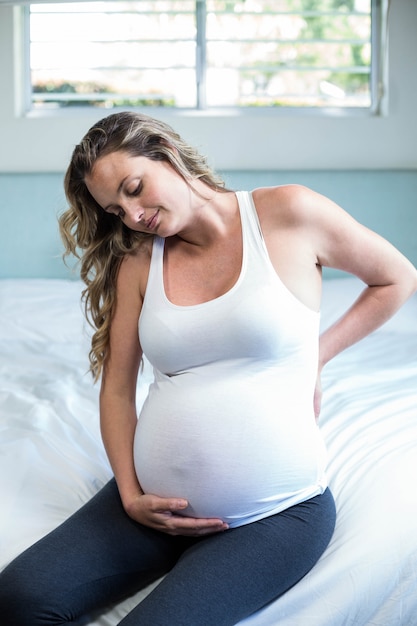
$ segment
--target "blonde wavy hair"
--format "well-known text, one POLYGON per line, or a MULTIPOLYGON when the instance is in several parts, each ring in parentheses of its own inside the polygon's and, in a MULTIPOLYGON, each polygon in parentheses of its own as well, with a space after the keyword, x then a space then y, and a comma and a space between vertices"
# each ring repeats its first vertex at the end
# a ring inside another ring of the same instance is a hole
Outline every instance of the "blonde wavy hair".
POLYGON ((124 256, 133 253, 149 235, 128 229, 117 216, 106 213, 91 196, 85 184, 85 177, 90 174, 97 160, 101 157, 119 151, 135 156, 143 156, 156 161, 167 161, 191 187, 193 179, 200 178, 210 189, 226 191, 223 180, 216 175, 207 164, 205 158, 189 145, 167 124, 145 115, 134 112, 121 112, 110 115, 93 125, 74 150, 65 176, 64 185, 69 208, 59 216, 60 233, 64 244, 64 260, 71 254, 79 260, 81 280, 87 285, 82 294, 86 317, 94 329, 89 355, 90 369, 96 382, 101 375, 104 362, 109 350, 109 334, 116 301, 116 283, 120 264, 124 256))

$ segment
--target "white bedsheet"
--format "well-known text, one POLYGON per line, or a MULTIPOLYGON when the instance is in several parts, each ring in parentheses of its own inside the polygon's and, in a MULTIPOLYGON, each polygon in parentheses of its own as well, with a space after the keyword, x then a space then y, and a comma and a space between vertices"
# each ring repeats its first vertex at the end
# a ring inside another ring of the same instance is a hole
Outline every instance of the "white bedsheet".
MULTIPOLYGON (((323 373, 324 402, 320 421, 329 451, 329 476, 338 511, 337 526, 331 543, 316 567, 288 593, 257 614, 240 623, 245 626, 417 626, 417 491, 415 484, 417 473, 417 297, 413 297, 395 317, 380 330, 333 360, 323 373)), ((88 330, 84 324, 79 300, 81 283, 61 280, 2 280, 0 288, 0 569, 21 551, 64 520, 94 494, 112 475, 100 440, 98 420, 98 391, 87 372, 88 330)), ((360 291, 362 285, 355 279, 335 279, 324 283, 322 322, 324 327, 342 312, 360 291)), ((139 594, 116 607, 110 608, 93 626, 114 626, 140 598, 139 594)), ((144 381, 138 392, 139 404, 143 399, 150 372, 145 369, 144 381)))

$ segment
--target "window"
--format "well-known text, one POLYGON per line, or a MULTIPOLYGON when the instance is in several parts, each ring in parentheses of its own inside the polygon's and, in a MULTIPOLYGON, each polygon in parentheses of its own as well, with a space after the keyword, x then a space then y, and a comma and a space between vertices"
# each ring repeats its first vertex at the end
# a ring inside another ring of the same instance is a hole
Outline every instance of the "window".
POLYGON ((165 107, 191 109, 238 107, 294 107, 375 109, 378 98, 379 62, 382 54, 380 42, 381 21, 380 0, 200 0, 140 0, 136 2, 123 1, 32 4, 27 12, 30 36, 30 108, 42 109, 74 106, 113 107, 165 107))

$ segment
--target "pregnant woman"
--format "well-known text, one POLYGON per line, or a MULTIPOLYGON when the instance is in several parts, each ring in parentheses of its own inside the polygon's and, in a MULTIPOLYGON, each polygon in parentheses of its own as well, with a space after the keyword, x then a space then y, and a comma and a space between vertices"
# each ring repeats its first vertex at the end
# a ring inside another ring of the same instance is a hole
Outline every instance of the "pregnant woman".
POLYGON ((317 422, 320 408, 320 370, 331 358, 384 323, 417 288, 417 273, 410 263, 384 239, 360 225, 329 199, 297 185, 258 189, 251 193, 229 191, 206 164, 205 160, 164 123, 136 113, 117 113, 95 124, 75 149, 65 179, 69 208, 59 219, 66 252, 80 257, 87 313, 95 328, 89 357, 94 378, 101 378, 100 411, 103 440, 115 478, 66 522, 17 558, 0 576, 0 614, 7 626, 34 626, 69 623, 84 624, 111 603, 117 602, 165 574, 161 583, 121 621, 122 626, 232 626, 286 592, 312 569, 332 538, 336 511, 326 478, 326 452, 317 422), (322 266, 336 267, 361 277, 365 290, 344 316, 318 338, 322 266), (143 354, 153 366, 154 379, 138 416, 135 401, 143 354))

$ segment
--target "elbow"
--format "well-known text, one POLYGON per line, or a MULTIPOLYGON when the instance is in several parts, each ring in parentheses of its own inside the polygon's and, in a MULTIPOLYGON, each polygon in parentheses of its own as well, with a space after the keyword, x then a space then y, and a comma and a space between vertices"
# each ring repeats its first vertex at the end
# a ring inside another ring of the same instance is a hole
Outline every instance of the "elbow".
POLYGON ((402 274, 399 281, 403 288, 403 292, 406 300, 407 299, 417 292, 417 269, 409 262, 408 266, 402 274))
POLYGON ((410 263, 410 291, 411 291, 410 295, 416 292, 417 290, 417 268, 415 267, 410 263))

